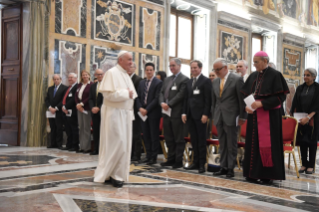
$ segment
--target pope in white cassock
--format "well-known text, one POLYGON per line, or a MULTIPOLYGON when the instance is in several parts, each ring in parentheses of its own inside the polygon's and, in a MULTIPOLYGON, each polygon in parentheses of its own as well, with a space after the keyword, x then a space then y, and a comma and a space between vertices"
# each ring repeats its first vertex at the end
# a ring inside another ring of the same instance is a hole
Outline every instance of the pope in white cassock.
POLYGON ((134 118, 133 107, 134 100, 137 96, 133 83, 127 72, 130 68, 132 64, 132 56, 130 52, 119 52, 118 59, 118 64, 114 67, 106 72, 99 88, 99 92, 103 94, 104 100, 101 110, 101 126, 100 137, 99 158, 98 165, 95 171, 94 178, 94 182, 105 182, 110 181, 114 187, 122 187, 124 182, 127 182, 129 177, 131 151, 132 131, 132 122, 134 118))

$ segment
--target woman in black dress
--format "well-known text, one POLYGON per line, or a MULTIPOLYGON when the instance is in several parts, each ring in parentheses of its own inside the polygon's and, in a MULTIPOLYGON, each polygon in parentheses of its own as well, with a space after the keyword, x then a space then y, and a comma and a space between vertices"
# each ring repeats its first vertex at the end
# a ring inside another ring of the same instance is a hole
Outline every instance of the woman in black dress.
POLYGON ((304 83, 298 86, 294 97, 290 113, 292 117, 294 112, 307 113, 307 117, 300 119, 298 128, 297 137, 297 141, 300 145, 302 165, 299 171, 301 173, 312 174, 315 165, 317 145, 318 136, 319 128, 319 90, 319 84, 315 82, 317 75, 316 69, 311 68, 307 68, 304 72, 304 83), (310 157, 308 161, 308 156, 310 157), (309 156, 308 154, 309 150, 309 156))

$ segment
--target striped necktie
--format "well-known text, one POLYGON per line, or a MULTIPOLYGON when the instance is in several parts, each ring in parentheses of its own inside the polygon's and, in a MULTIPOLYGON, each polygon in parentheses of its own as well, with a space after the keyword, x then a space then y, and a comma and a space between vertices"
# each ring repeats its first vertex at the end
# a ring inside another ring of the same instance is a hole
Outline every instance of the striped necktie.
POLYGON ((55 97, 57 90, 57 86, 55 86, 53 97, 55 97))
POLYGON ((147 103, 148 88, 150 80, 146 80, 145 82, 144 91, 144 105, 148 104, 147 103))
POLYGON ((220 83, 220 96, 221 98, 222 94, 223 91, 225 78, 223 78, 220 83))

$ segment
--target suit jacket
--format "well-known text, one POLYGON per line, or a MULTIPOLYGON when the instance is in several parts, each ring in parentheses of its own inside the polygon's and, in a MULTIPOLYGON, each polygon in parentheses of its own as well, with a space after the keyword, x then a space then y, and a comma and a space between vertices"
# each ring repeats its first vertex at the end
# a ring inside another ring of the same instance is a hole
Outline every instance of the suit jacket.
POLYGON ((185 99, 186 82, 190 79, 181 73, 180 73, 175 80, 175 81, 170 88, 168 98, 168 102, 166 102, 165 95, 166 88, 168 87, 174 76, 167 77, 164 81, 163 84, 162 88, 160 92, 159 100, 159 104, 164 103, 162 102, 167 103, 172 110, 171 113, 171 118, 181 118, 183 107, 184 97, 185 99), (174 90, 170 89, 174 86, 176 86, 177 90, 174 90))
POLYGON ((62 111, 62 101, 65 93, 68 88, 68 87, 62 84, 61 84, 56 92, 56 94, 53 98, 55 85, 52 86, 48 88, 47 97, 46 95, 45 102, 48 109, 51 106, 53 108, 57 107, 59 111, 62 111))
POLYGON ((240 91, 244 83, 243 78, 235 74, 229 72, 229 75, 224 86, 223 92, 220 98, 220 78, 216 78, 213 82, 212 101, 212 116, 215 126, 219 122, 221 115, 226 125, 231 126, 236 125, 236 117, 238 116, 242 119, 246 119, 247 115, 245 111, 245 104, 242 95, 240 91))
POLYGON ((205 116, 209 117, 211 108, 211 88, 212 84, 210 79, 201 74, 195 84, 195 89, 193 89, 192 85, 193 83, 193 79, 191 79, 187 82, 186 97, 184 101, 183 110, 183 114, 185 114, 189 117, 191 115, 193 119, 201 119, 202 115, 207 115, 205 116), (194 94, 194 90, 199 91, 199 94, 194 94))
POLYGON ((75 116, 77 116, 77 112, 75 100, 75 95, 77 90, 78 84, 77 82, 72 88, 67 95, 66 102, 65 106, 66 110, 70 110, 71 108, 72 112, 72 117, 75 116))
POLYGON ((144 101, 145 97, 144 90, 146 79, 141 80, 139 84, 138 91, 138 99, 137 97, 135 101, 136 107, 137 109, 144 108, 148 111, 147 114, 148 118, 153 119, 162 117, 161 116, 161 106, 158 104, 159 94, 161 90, 162 86, 162 81, 154 77, 149 88, 148 94, 147 97, 147 103, 148 104, 144 105, 144 101))
MULTIPOLYGON (((99 107, 101 110, 101 107, 103 103, 103 95, 100 93, 97 94, 96 91, 97 93, 97 87, 98 83, 97 82, 93 84, 92 84, 90 88, 89 97, 89 102, 88 100, 90 109, 91 111, 93 107, 99 107)), ((96 113, 98 114, 101 112, 96 113)), ((93 113, 92 115, 94 115, 93 113)))
POLYGON ((83 105, 84 110, 88 111, 89 109, 90 111, 89 102, 89 98, 90 88, 92 84, 93 83, 89 81, 84 90, 82 95, 82 99, 81 101, 78 97, 78 94, 83 84, 82 83, 78 84, 75 96, 75 102, 76 104, 83 103, 84 107, 83 105))
MULTIPOLYGON (((142 78, 135 74, 134 73, 133 77, 131 77, 132 80, 136 91, 137 93, 139 85, 142 79, 142 78)), ((136 117, 139 107, 138 109, 135 103, 134 104, 134 113, 136 117)))

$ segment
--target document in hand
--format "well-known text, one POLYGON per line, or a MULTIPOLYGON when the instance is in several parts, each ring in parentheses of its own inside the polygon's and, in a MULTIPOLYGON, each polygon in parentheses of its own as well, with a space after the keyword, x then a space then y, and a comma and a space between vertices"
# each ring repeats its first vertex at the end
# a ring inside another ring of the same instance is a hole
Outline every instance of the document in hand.
POLYGON ((46 118, 56 118, 56 114, 52 114, 50 111, 46 111, 46 118))
POLYGON ((72 110, 68 110, 68 114, 66 114, 67 117, 71 117, 72 114, 72 110))
POLYGON ((88 115, 88 112, 85 110, 83 110, 83 113, 87 115, 88 115))
POLYGON ((147 117, 147 115, 143 116, 139 111, 138 114, 143 121, 144 123, 146 121, 147 117))
POLYGON ((308 116, 308 114, 306 113, 294 113, 293 116, 294 114, 294 118, 298 120, 298 123, 301 121, 299 120, 308 116))
POLYGON ((251 108, 251 106, 255 101, 255 100, 252 94, 250 95, 244 99, 244 101, 247 107, 248 107, 252 110, 254 111, 255 110, 251 108))
POLYGON ((163 108, 162 111, 162 113, 167 115, 167 116, 171 117, 171 110, 173 109, 169 108, 166 112, 163 108))

